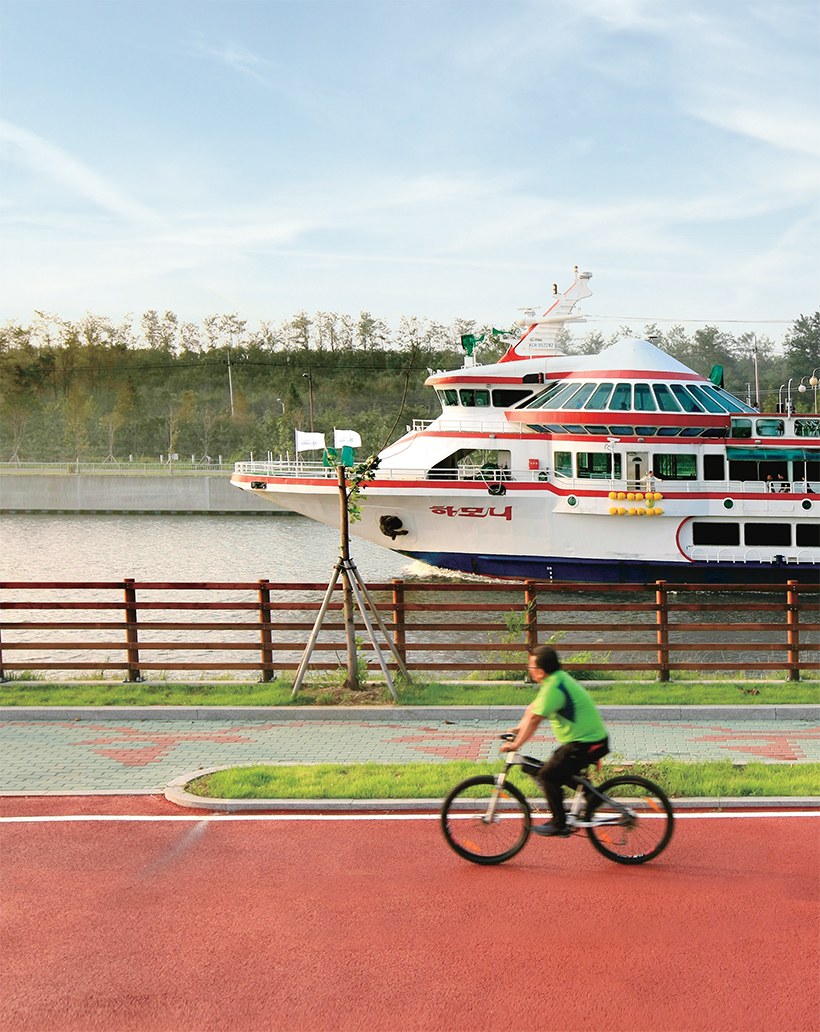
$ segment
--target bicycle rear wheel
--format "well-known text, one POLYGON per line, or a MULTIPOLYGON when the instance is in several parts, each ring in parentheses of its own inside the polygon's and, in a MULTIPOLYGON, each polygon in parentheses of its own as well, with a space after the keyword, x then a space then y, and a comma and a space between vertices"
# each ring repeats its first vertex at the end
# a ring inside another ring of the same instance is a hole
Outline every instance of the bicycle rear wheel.
POLYGON ((593 845, 606 858, 622 864, 641 864, 659 855, 671 840, 674 827, 674 817, 671 804, 661 789, 650 781, 636 775, 625 775, 610 779, 598 787, 599 791, 616 800, 631 811, 632 816, 626 817, 610 802, 593 797, 589 801, 585 820, 590 821, 603 819, 612 822, 585 829, 593 845))
POLYGON ((494 776, 477 776, 463 781, 452 790, 444 801, 441 811, 441 827, 446 841, 458 855, 476 864, 487 865, 497 864, 509 859, 519 852, 526 842, 530 831, 530 808, 523 794, 508 782, 498 795, 493 816, 489 818, 487 814, 496 786, 494 776))

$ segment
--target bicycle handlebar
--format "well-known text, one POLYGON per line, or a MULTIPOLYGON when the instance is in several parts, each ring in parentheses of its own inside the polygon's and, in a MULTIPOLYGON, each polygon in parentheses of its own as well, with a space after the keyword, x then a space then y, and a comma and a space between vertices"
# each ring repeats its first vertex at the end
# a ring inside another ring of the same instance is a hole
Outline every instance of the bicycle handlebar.
POLYGON ((513 733, 504 733, 498 736, 499 740, 508 741, 514 741, 517 735, 513 733))

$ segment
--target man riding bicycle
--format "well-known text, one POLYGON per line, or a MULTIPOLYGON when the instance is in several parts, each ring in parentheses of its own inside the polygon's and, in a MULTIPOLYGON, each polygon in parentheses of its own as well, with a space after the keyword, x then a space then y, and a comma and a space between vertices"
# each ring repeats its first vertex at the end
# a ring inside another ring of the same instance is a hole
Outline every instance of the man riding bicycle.
POLYGON ((563 802, 563 786, 572 783, 572 778, 607 754, 609 747, 607 732, 595 703, 583 687, 562 669, 556 652, 550 646, 538 646, 529 653, 528 671, 531 679, 541 685, 538 695, 527 708, 519 724, 508 732, 516 735, 515 740, 500 746, 501 753, 518 751, 532 736, 543 719, 549 717, 554 735, 560 744, 547 762, 542 765, 536 777, 544 792, 552 813, 552 821, 530 829, 536 834, 544 836, 569 836, 563 802))

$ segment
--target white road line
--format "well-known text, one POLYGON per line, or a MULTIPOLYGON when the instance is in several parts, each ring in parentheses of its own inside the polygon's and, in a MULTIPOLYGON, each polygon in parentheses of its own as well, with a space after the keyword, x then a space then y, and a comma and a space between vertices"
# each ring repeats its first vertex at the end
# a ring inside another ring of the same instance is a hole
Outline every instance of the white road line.
MULTIPOLYGON (((191 815, 79 815, 0 817, 0 824, 21 823, 134 822, 222 822, 230 821, 266 822, 391 821, 412 821, 439 820, 439 813, 377 814, 368 815, 346 814, 310 814, 300 815, 278 814, 227 814, 191 815)), ((763 811, 755 812, 675 813, 675 820, 743 818, 747 819, 795 817, 820 817, 820 811, 763 811)))

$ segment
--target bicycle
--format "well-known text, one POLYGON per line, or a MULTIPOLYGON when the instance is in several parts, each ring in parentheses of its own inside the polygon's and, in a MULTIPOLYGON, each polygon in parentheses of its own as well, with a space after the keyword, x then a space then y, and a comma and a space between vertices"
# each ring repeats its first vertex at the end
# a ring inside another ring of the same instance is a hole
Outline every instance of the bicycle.
MULTIPOLYGON (((573 799, 565 801, 568 828, 573 835, 584 829, 593 846, 605 857, 618 863, 634 865, 644 863, 658 856, 668 845, 674 831, 674 813, 669 799, 657 785, 642 776, 627 774, 613 777, 597 787, 579 774, 570 783, 576 790, 573 799)), ((444 800, 440 814, 441 827, 446 841, 458 855, 474 863, 484 865, 499 864, 515 856, 526 844, 531 828, 531 807, 521 790, 506 779, 512 767, 518 766, 533 779, 542 765, 538 759, 516 752, 506 754, 506 764, 501 774, 470 777, 458 784, 444 800)), ((514 734, 500 735, 504 741, 514 740, 514 734)))

